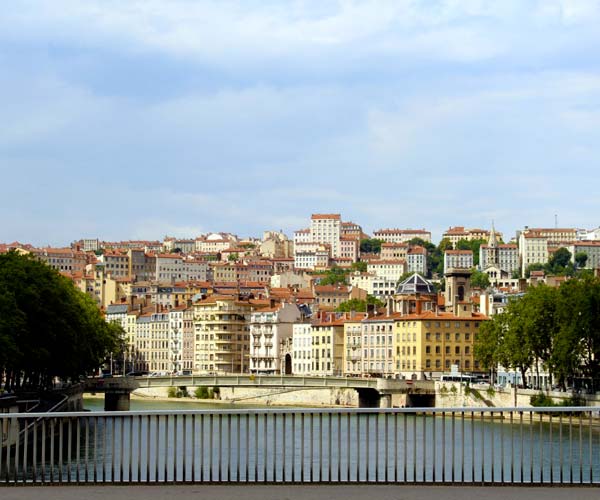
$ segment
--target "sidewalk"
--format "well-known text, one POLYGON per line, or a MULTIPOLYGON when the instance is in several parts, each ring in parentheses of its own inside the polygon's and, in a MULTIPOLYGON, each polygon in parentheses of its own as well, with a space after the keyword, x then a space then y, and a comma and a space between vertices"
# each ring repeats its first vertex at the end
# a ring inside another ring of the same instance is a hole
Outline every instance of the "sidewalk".
POLYGON ((26 486, 0 487, 0 499, 7 500, 43 499, 48 500, 92 500, 109 498, 111 500, 160 500, 165 499, 190 500, 362 500, 369 498, 380 500, 506 500, 562 500, 567 497, 571 500, 597 500, 600 495, 600 487, 514 487, 440 486, 360 485, 243 485, 227 486, 205 485, 172 485, 150 486, 123 485, 109 486, 56 486, 30 487, 26 486))

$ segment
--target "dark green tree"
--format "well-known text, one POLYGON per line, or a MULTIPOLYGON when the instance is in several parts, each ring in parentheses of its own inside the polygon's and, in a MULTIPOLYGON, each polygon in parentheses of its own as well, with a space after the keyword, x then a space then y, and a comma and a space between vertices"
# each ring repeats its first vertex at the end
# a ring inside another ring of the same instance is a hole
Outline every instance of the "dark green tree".
POLYGON ((369 295, 366 300, 358 299, 351 299, 348 301, 342 302, 336 309, 337 312, 367 312, 367 305, 373 305, 377 308, 383 307, 385 304, 381 301, 375 297, 369 295))
POLYGON ((64 380, 75 379, 97 368, 106 356, 116 345, 118 333, 115 327, 107 324, 92 299, 75 288, 72 282, 44 264, 29 256, 24 256, 14 252, 0 255, 0 360, 0 374, 6 389, 17 389, 24 386, 43 388, 51 386, 54 376, 64 380))
POLYGON ((471 277, 471 286, 477 288, 483 289, 487 289, 490 285, 489 276, 485 273, 477 270, 473 270, 471 277))
POLYGON ((576 265, 578 269, 582 269, 585 268, 588 258, 588 257, 587 253, 583 252, 577 252, 574 257, 576 265))
POLYGON ((338 267, 334 267, 325 272, 319 282, 320 285, 329 285, 346 284, 347 282, 348 270, 338 267))
POLYGON ((374 238, 367 238, 360 240, 360 253, 381 253, 381 245, 383 242, 382 240, 374 238))

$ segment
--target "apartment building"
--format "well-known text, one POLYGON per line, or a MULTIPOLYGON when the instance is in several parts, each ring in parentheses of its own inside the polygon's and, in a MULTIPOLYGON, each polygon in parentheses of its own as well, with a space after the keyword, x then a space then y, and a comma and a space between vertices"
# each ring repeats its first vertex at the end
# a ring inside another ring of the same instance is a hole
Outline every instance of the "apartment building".
POLYGON ((470 269, 474 266, 473 257, 473 252, 470 250, 446 250, 444 253, 444 272, 451 268, 455 268, 470 269))
POLYGON ((427 274, 427 251, 424 247, 420 246, 413 246, 408 249, 407 256, 407 272, 418 273, 425 275, 427 274))
POLYGON ((409 247, 407 243, 384 242, 381 246, 381 250, 380 255, 381 260, 402 260, 406 261, 408 253, 409 247))
POLYGON ((431 242, 431 233, 423 229, 399 229, 395 228, 393 229, 379 229, 373 233, 373 238, 382 240, 382 241, 390 243, 406 243, 415 238, 423 239, 424 241, 431 242))
POLYGON ((396 288, 398 283, 398 279, 390 279, 378 276, 374 273, 365 272, 365 273, 355 272, 349 276, 351 286, 365 290, 369 296, 371 295, 385 302, 386 298, 393 296, 396 292, 396 288))
POLYGON ((375 275, 381 278, 384 278, 389 281, 397 281, 409 270, 406 262, 402 260, 372 260, 367 263, 367 272, 375 275))
POLYGON ((295 375, 301 375, 306 376, 312 374, 313 359, 312 356, 312 336, 311 323, 307 320, 303 320, 292 324, 292 373, 295 375))
POLYGON ((314 285, 313 290, 315 300, 315 304, 318 310, 329 311, 335 310, 341 303, 354 299, 366 300, 367 296, 367 292, 359 288, 345 285, 314 285))
POLYGON ((312 375, 321 376, 340 376, 343 372, 344 344, 344 324, 345 314, 327 313, 324 312, 316 316, 311 322, 311 371, 312 375))
MULTIPOLYGON (((488 240, 490 236, 490 231, 478 228, 466 228, 463 226, 450 227, 450 228, 444 232, 442 238, 447 239, 453 244, 453 248, 456 248, 456 244, 461 240, 471 241, 476 240, 488 240)), ((496 232, 497 238, 502 239, 502 233, 496 232)))
POLYGON ((362 357, 360 361, 362 365, 362 374, 368 374, 375 377, 392 377, 396 372, 396 363, 394 336, 394 327, 396 320, 402 316, 398 313, 393 314, 377 315, 364 319, 361 323, 362 347, 362 357))
POLYGON ((331 252, 331 257, 341 257, 341 247, 340 243, 341 233, 341 218, 340 214, 311 214, 311 224, 310 228, 312 241, 328 245, 331 252))
POLYGON ((70 273, 84 272, 88 260, 86 255, 84 252, 74 251, 70 248, 31 248, 31 254, 33 255, 39 260, 46 263, 49 266, 59 272, 70 273))
POLYGON ((195 349, 194 370, 201 373, 215 373, 219 374, 244 373, 248 371, 248 358, 250 351, 250 316, 256 306, 248 300, 241 299, 236 296, 212 295, 193 304, 194 314, 195 349))
POLYGON ((575 263, 575 256, 580 253, 583 253, 587 255, 587 260, 585 266, 586 269, 600 269, 600 241, 586 240, 588 241, 578 241, 566 246, 570 253, 572 262, 575 263))
POLYGON ((250 320, 250 363, 249 368, 251 373, 264 374, 271 374, 282 373, 283 367, 280 346, 293 336, 293 326, 301 317, 301 313, 297 305, 289 303, 282 303, 276 304, 272 302, 269 308, 262 308, 251 313, 250 320))

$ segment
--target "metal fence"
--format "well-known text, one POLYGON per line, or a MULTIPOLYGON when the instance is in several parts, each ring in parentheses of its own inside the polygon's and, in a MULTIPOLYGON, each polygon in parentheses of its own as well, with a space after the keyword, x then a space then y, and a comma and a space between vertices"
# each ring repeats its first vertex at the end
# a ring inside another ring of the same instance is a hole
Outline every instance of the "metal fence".
POLYGON ((0 482, 9 484, 26 483, 202 483, 237 482, 316 483, 320 482, 525 484, 542 483, 577 484, 600 484, 600 422, 598 408, 562 408, 346 409, 279 409, 208 411, 89 412, 42 414, 0 414, 0 482))

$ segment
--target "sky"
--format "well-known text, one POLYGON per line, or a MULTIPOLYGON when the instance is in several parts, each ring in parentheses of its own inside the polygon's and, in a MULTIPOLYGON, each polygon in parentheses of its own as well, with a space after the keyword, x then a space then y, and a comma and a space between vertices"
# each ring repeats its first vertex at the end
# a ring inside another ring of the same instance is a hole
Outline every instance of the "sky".
POLYGON ((436 241, 449 226, 494 227, 509 237, 521 227, 554 227, 556 214, 559 227, 596 228, 600 220, 600 0, 421 0, 361 1, 23 0, 10 0, 0 12, 0 241, 60 246, 85 237, 114 240, 196 236, 216 230, 257 237, 265 230, 293 231, 308 226, 311 213, 341 213, 343 219, 360 223, 367 232, 386 227, 430 229, 436 241))

